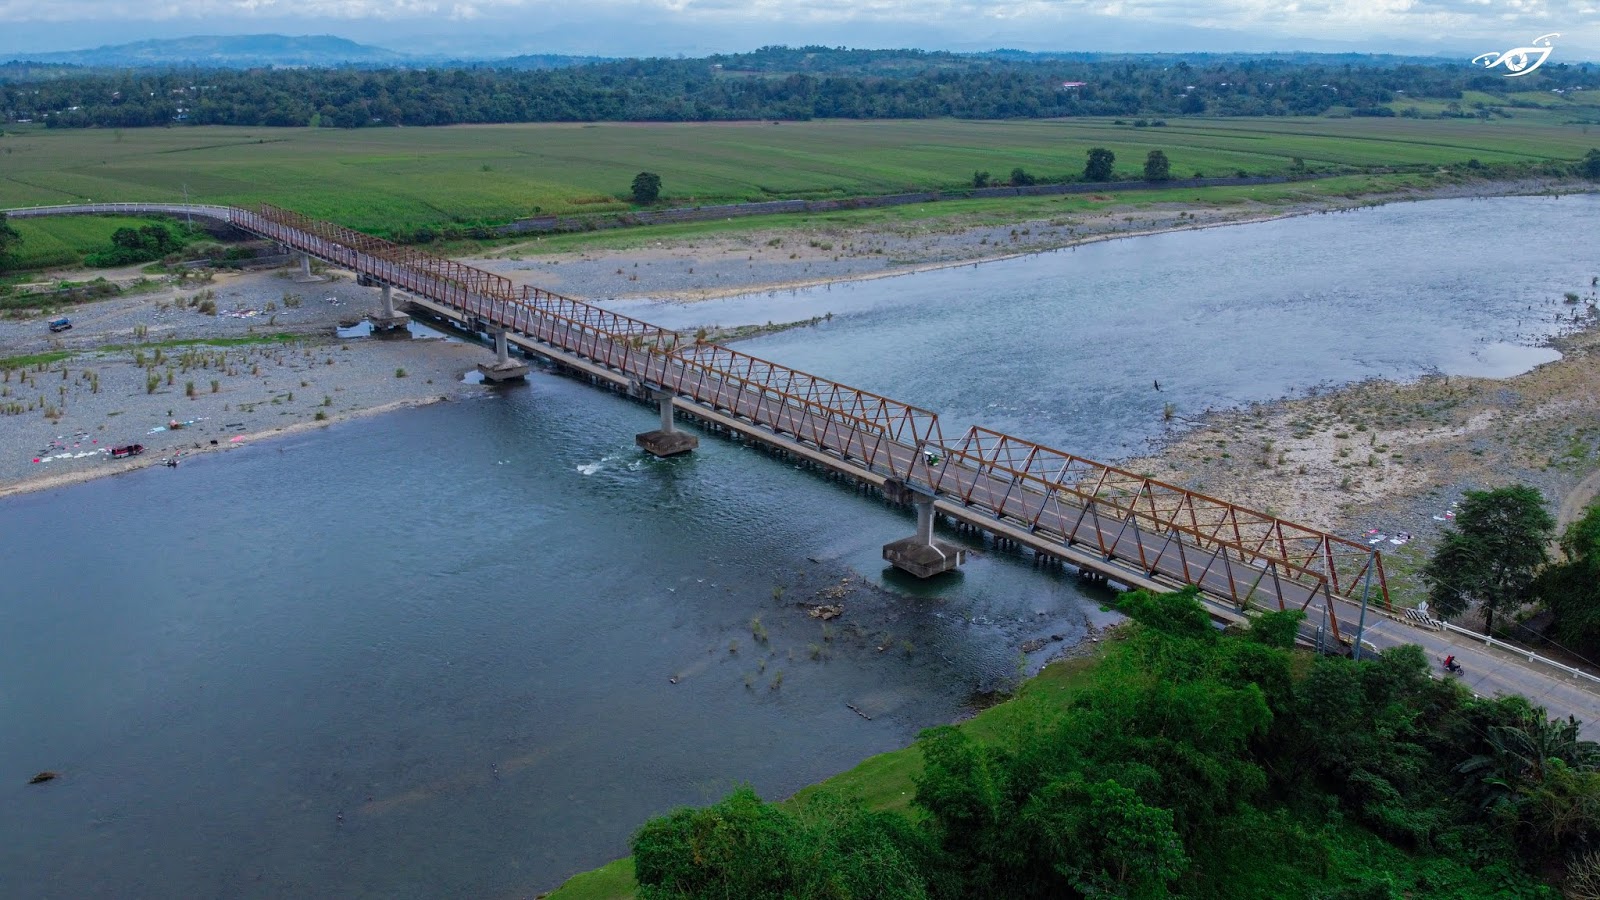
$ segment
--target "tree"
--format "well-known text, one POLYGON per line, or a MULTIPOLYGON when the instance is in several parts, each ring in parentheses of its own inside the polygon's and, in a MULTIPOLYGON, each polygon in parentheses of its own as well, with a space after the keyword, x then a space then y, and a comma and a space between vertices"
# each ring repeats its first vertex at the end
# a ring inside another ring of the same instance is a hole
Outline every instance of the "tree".
POLYGON ((1474 601, 1483 609, 1487 632, 1492 632, 1494 616, 1500 611, 1513 609, 1529 598, 1538 570, 1547 560, 1546 546, 1554 529, 1554 522, 1544 509, 1542 495, 1534 488, 1518 485, 1487 491, 1468 491, 1458 511, 1454 529, 1447 529, 1435 554, 1424 567, 1423 576, 1430 586, 1430 601, 1441 616, 1452 616, 1467 610, 1474 601))
POLYGON ((1010 178, 1012 186, 1028 186, 1036 183, 1035 177, 1029 174, 1022 167, 1017 167, 1012 170, 1010 178))
POLYGON ((685 809, 648 821, 633 839, 636 873, 643 898, 720 896, 735 897, 783 896, 799 877, 792 864, 800 826, 788 812, 763 803, 751 788, 743 785, 719 803, 701 810, 685 809))
POLYGON ((1170 180, 1170 162, 1162 150, 1151 150, 1148 155, 1144 167, 1144 180, 1155 182, 1170 180))
POLYGON ((644 206, 653 203, 659 198, 661 187, 661 179, 659 175, 651 172, 640 172, 633 179, 631 189, 633 201, 644 206))
POLYGON ((973 173, 973 187, 979 189, 989 187, 991 180, 991 176, 989 172, 980 170, 973 173))
POLYGON ((1600 647, 1600 504, 1590 508, 1584 517, 1568 526, 1561 540, 1564 560, 1548 567, 1540 574, 1536 588, 1537 596, 1554 615, 1554 629, 1561 640, 1583 653, 1591 653, 1600 647))
POLYGON ((21 235, 10 226, 4 213, 0 211, 0 270, 5 269, 5 258, 10 247, 22 241, 21 235))
POLYGON ((1580 165, 1580 171, 1583 176, 1592 180, 1600 180, 1600 148, 1593 148, 1588 151, 1580 165))
POLYGON ((1088 151, 1088 160, 1084 172, 1085 179, 1091 181, 1110 181, 1113 175, 1113 167, 1115 159, 1114 153, 1103 148, 1093 148, 1088 151))

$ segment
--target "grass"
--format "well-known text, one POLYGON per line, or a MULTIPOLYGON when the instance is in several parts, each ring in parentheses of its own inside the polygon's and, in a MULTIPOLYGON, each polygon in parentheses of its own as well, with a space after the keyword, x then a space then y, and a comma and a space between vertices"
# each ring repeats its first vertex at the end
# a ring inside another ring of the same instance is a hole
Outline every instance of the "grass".
POLYGON ((226 337, 179 339, 130 345, 110 344, 94 348, 97 351, 118 351, 135 349, 146 350, 202 345, 206 346, 225 347, 278 343, 286 343, 301 339, 303 336, 290 333, 276 333, 272 334, 252 335, 237 337, 226 337))
POLYGON ((49 365, 69 358, 74 355, 74 351, 64 350, 60 351, 53 351, 37 354, 0 358, 0 369, 9 369, 24 368, 42 365, 49 365))
POLYGON ((1296 156, 1315 169, 1442 165, 1475 158, 1484 163, 1578 159, 1600 140, 1551 113, 1505 120, 1326 118, 1172 119, 1166 128, 1133 128, 1102 119, 991 121, 938 120, 890 121, 829 120, 777 125, 756 123, 554 124, 358 130, 220 127, 122 130, 8 129, 4 172, 0 174, 0 208, 85 201, 177 201, 187 192, 195 202, 245 204, 268 201, 360 229, 392 233, 452 223, 502 222, 527 215, 625 211, 630 180, 641 169, 661 173, 666 201, 688 205, 799 197, 837 197, 968 186, 974 169, 1005 173, 1018 166, 1045 178, 1080 174, 1088 148, 1102 145, 1117 153, 1119 177, 1135 177, 1149 149, 1166 151, 1176 174, 1285 174, 1296 156))
MULTIPOLYGON (((1073 695, 1091 683, 1097 657, 1083 657, 1051 664, 1024 684, 1015 698, 985 710, 958 726, 974 737, 987 742, 1007 742, 1015 729, 1039 718, 1038 707, 1042 705, 1051 710, 1064 708, 1073 695)), ((924 764, 919 750, 914 746, 870 757, 852 769, 797 793, 787 804, 799 805, 821 790, 859 797, 872 809, 896 811, 912 816, 913 779, 924 764)), ((598 869, 574 876, 548 896, 548 900, 629 900, 637 890, 631 857, 615 861, 598 869)))
MULTIPOLYGON (((138 228, 160 220, 155 219, 106 216, 63 216, 44 218, 18 218, 7 221, 22 237, 22 241, 13 247, 9 255, 19 269, 35 269, 81 264, 84 254, 110 249, 112 233, 121 228, 138 228)), ((0 207, 15 205, 0 199, 0 207)), ((4 184, 8 177, 0 176, 0 184, 4 184)))

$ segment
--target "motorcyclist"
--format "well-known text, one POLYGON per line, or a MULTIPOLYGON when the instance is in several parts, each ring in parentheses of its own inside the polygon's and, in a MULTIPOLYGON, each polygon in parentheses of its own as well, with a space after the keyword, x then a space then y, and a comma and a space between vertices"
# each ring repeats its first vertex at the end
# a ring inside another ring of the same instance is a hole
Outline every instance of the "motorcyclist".
POLYGON ((1444 662, 1444 666, 1446 670, 1452 673, 1457 673, 1461 670, 1461 666, 1456 660, 1454 654, 1445 656, 1444 662))

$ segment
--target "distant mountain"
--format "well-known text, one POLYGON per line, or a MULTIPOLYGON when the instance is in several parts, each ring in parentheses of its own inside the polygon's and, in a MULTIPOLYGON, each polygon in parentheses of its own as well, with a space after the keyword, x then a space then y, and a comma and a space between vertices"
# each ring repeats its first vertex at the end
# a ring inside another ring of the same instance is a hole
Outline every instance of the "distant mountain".
POLYGON ((92 67, 120 67, 194 65, 212 68, 239 68, 263 66, 304 66, 317 67, 347 65, 403 65, 410 60, 403 54, 329 35, 309 36, 263 35, 201 36, 149 40, 85 50, 40 53, 16 54, 13 59, 32 62, 70 64, 92 67))

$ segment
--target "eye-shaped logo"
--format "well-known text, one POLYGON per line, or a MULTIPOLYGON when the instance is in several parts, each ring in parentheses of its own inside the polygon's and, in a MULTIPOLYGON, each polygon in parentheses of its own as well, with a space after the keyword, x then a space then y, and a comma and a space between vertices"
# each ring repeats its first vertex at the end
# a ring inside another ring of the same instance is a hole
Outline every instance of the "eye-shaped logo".
POLYGON ((1540 67, 1548 58, 1553 49, 1550 43, 1550 38, 1559 37, 1560 33, 1551 33, 1534 39, 1533 46, 1513 48, 1503 52, 1493 52, 1485 53, 1473 58, 1472 62, 1476 64, 1481 62, 1484 67, 1491 69, 1502 65, 1509 70, 1504 77, 1515 77, 1528 74, 1540 67), (1530 63, 1532 56, 1538 57, 1530 63))

